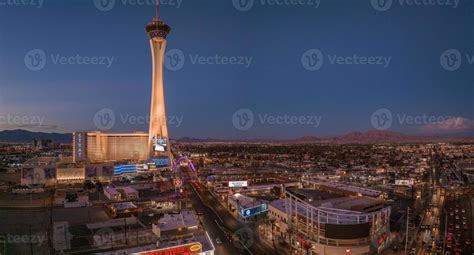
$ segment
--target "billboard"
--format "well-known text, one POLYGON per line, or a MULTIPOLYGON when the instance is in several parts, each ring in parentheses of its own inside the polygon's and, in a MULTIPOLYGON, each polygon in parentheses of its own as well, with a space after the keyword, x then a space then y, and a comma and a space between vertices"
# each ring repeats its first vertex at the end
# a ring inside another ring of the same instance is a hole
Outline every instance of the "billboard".
POLYGON ((154 158, 151 160, 155 163, 156 167, 166 167, 170 165, 169 160, 167 157, 163 157, 161 158, 154 158))
POLYGON ((241 216, 245 218, 254 216, 264 212, 268 211, 268 207, 267 204, 264 203, 260 205, 255 207, 249 208, 244 208, 240 207, 239 212, 241 215, 241 216))
POLYGON ((229 181, 228 186, 232 188, 248 187, 246 186, 248 186, 248 182, 246 181, 229 181))
POLYGON ((114 167, 114 175, 121 175, 127 173, 136 173, 138 170, 138 165, 134 164, 127 164, 123 165, 119 165, 114 167))
POLYGON ((165 248, 154 250, 147 251, 134 253, 130 253, 133 255, 198 255, 202 253, 202 247, 201 243, 195 242, 193 243, 192 243, 165 248))
POLYGON ((395 180, 395 185, 406 186, 413 186, 414 184, 414 179, 401 179, 399 180, 395 180))
POLYGON ((152 139, 154 151, 165 152, 166 150, 167 144, 168 146, 167 138, 165 137, 157 138, 155 137, 152 139))
POLYGON ((370 227, 369 223, 355 224, 331 224, 327 223, 325 226, 325 237, 335 239, 352 239, 365 238, 369 237, 370 233, 370 227))

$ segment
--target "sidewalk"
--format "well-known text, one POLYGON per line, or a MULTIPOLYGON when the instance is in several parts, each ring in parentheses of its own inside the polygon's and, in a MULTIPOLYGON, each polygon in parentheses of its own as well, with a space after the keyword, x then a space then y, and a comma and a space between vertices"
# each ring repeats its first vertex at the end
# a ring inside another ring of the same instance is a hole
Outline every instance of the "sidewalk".
POLYGON ((263 231, 258 228, 257 229, 260 238, 259 238, 262 242, 275 250, 277 255, 285 255, 290 254, 290 249, 289 245, 283 246, 280 243, 281 238, 277 236, 275 240, 275 248, 272 241, 270 237, 263 232, 263 231))

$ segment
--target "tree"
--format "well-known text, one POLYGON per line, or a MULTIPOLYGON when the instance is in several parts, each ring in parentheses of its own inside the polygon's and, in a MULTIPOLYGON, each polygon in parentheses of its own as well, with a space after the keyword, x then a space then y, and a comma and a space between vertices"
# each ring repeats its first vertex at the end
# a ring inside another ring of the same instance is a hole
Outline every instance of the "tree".
POLYGON ((271 218, 270 221, 271 227, 272 241, 274 249, 276 249, 274 234, 274 228, 276 220, 275 218, 271 218))

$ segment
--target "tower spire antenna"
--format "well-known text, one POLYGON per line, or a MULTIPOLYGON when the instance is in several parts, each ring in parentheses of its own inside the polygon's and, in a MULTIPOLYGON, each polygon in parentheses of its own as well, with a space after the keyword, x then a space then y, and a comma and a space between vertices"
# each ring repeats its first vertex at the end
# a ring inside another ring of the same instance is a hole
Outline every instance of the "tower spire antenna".
POLYGON ((159 1, 161 0, 156 0, 156 19, 159 20, 159 1))

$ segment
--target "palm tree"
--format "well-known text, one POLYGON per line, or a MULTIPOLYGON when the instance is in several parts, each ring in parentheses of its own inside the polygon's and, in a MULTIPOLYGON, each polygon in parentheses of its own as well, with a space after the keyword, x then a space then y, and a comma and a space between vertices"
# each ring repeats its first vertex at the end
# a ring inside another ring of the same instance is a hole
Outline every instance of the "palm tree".
POLYGON ((290 251, 291 253, 292 247, 292 236, 295 232, 295 228, 294 230, 293 226, 289 226, 287 230, 288 238, 290 251))
POLYGON ((269 221, 269 222, 271 225, 272 241, 274 246, 275 246, 274 233, 274 228, 276 220, 275 218, 271 218, 269 221))

